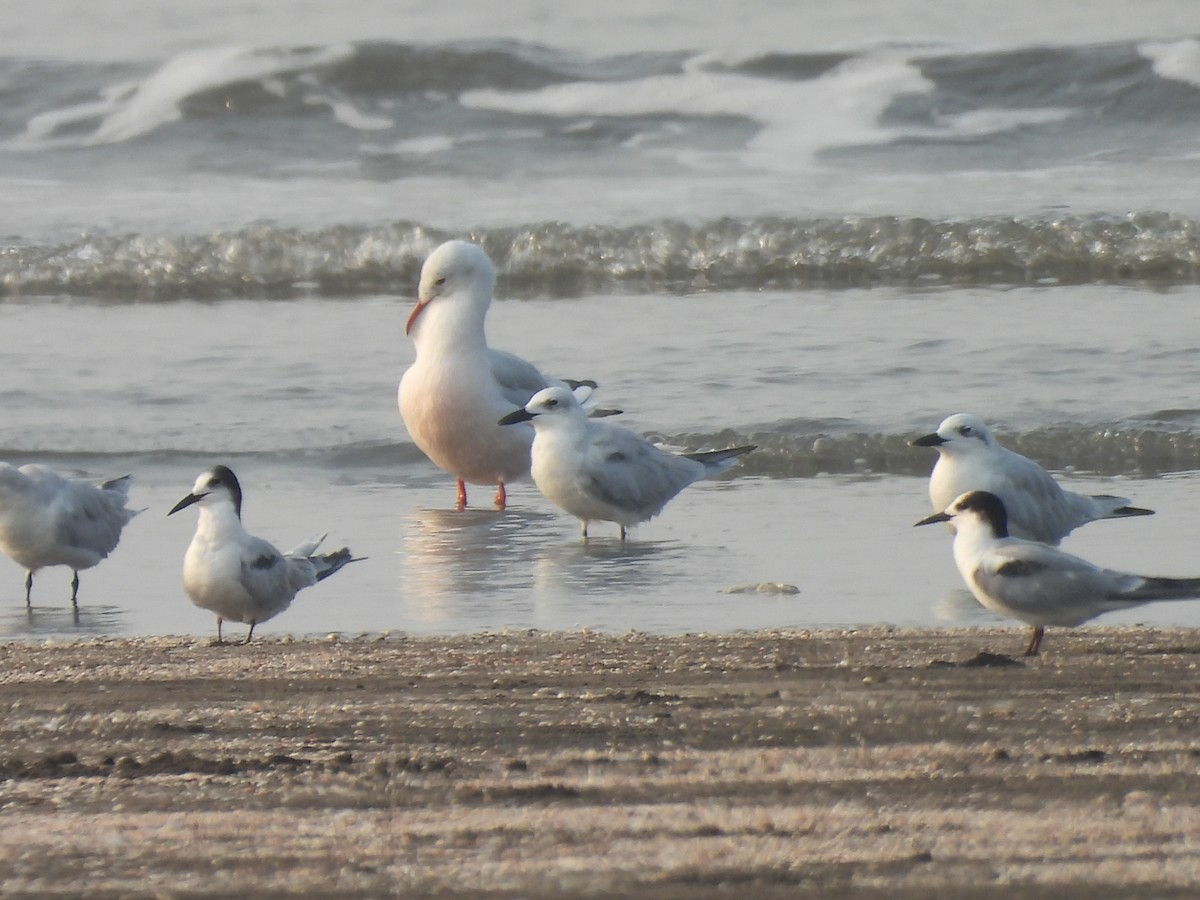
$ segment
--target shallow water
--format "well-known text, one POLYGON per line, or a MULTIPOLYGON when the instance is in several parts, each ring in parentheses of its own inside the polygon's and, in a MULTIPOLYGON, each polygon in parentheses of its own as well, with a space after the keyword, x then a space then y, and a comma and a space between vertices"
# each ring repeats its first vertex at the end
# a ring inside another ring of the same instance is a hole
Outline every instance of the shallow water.
MULTIPOLYGON (((963 590, 950 555, 950 536, 939 527, 911 528, 928 510, 923 479, 898 477, 746 478, 694 486, 680 496, 659 519, 636 529, 623 546, 612 530, 595 524, 585 545, 574 520, 554 509, 528 485, 513 489, 511 509, 502 514, 486 508, 490 491, 472 499, 485 507, 453 511, 453 483, 421 466, 391 484, 295 467, 273 472, 259 462, 244 469, 247 526, 287 548, 328 528, 330 548, 346 544, 368 559, 301 593, 291 609, 256 629, 261 635, 380 632, 455 633, 508 628, 639 630, 673 633, 761 628, 890 624, 924 626, 1003 622, 975 604, 963 590), (794 585, 799 593, 729 593, 725 590, 765 582, 794 585)), ((129 528, 113 558, 82 574, 79 621, 72 621, 67 570, 44 570, 35 580, 33 612, 21 604, 22 571, 6 559, 0 560, 0 633, 20 639, 101 634, 215 634, 214 618, 189 604, 180 585, 181 561, 195 523, 190 510, 165 520, 166 510, 191 487, 181 473, 167 468, 140 473, 135 502, 149 507, 129 528)), ((1096 523, 1069 537, 1063 548, 1107 565, 1154 574, 1196 574, 1190 525, 1200 513, 1200 477, 1130 481, 1122 486, 1159 515, 1145 519, 1096 523)), ((1199 626, 1200 603, 1176 602, 1105 616, 1103 622, 1199 626)), ((1099 490, 1104 484, 1076 480, 1076 487, 1099 490)), ((241 626, 226 625, 227 635, 243 634, 241 626)))
MULTIPOLYGON (((695 484, 623 545, 600 523, 584 546, 575 520, 551 507, 529 483, 515 486, 507 513, 490 509, 491 489, 472 488, 470 511, 453 512, 453 480, 436 470, 407 442, 395 404, 395 386, 412 353, 401 335, 407 300, 368 298, 339 301, 176 303, 139 307, 88 303, 8 304, 2 310, 16 343, 0 354, 7 371, 5 438, 13 463, 47 457, 59 467, 101 477, 134 472, 133 506, 144 507, 111 559, 83 573, 79 622, 68 613, 66 569, 39 573, 32 616, 21 605, 21 571, 0 559, 0 630, 9 635, 212 633, 214 621, 182 596, 179 568, 196 519, 191 511, 164 518, 201 470, 218 461, 233 465, 244 483, 246 524, 286 549, 321 532, 368 558, 300 596, 292 609, 259 628, 263 634, 378 631, 457 632, 503 627, 641 629, 669 632, 765 627, 888 623, 918 625, 995 621, 962 595, 945 532, 909 527, 929 510, 922 476, 933 454, 916 450, 892 472, 841 459, 850 473, 791 478, 771 468, 757 475, 752 456, 726 480, 695 484), (796 585, 798 594, 724 593, 727 588, 763 582, 796 585)), ((876 445, 926 432, 952 410, 989 410, 1020 431, 1060 422, 1065 410, 1078 417, 1080 442, 1117 409, 1140 415, 1187 404, 1200 354, 1192 337, 1196 289, 1137 294, 1118 288, 995 291, 867 292, 498 302, 490 319, 494 343, 519 348, 554 372, 598 377, 604 400, 626 408, 625 424, 683 442, 690 436, 809 434, 808 442, 860 430, 876 445), (1030 337, 1022 329, 1034 317, 1048 326, 1030 337)), ((1151 574, 1194 574, 1190 524, 1200 515, 1200 481, 1189 471, 1148 479, 1131 469, 1106 478, 1072 477, 1082 491, 1123 493, 1160 513, 1150 519, 1092 524, 1069 538, 1064 547, 1099 562, 1151 574)), ((1200 604, 1170 603, 1104 619, 1200 625, 1200 604)))

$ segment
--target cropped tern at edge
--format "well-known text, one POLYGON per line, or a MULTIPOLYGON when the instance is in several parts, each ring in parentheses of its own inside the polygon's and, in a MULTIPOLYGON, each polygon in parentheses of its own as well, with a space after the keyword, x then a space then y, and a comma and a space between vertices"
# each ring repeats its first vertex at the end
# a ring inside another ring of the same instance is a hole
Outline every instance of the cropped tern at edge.
POLYGON ((1106 495, 1089 496, 1064 490, 1049 473, 1035 462, 1000 445, 984 422, 974 415, 959 413, 946 418, 935 432, 912 441, 912 446, 935 447, 940 455, 930 475, 929 493, 935 511, 942 512, 961 494, 971 491, 988 491, 1001 498, 1008 513, 1010 531, 1014 536, 1056 545, 1075 528, 1096 520, 1151 515, 1154 510, 1132 507, 1128 498, 1106 495))
POLYGON ((692 482, 718 474, 734 466, 737 457, 756 448, 752 446, 677 455, 664 452, 636 432, 620 426, 589 419, 576 393, 561 387, 550 387, 537 392, 524 407, 499 419, 501 425, 509 426, 532 420, 536 432, 532 448, 532 476, 539 490, 551 501, 582 521, 582 535, 587 539, 589 520, 618 522, 622 541, 626 536, 626 528, 657 515, 669 500, 692 482))
POLYGON ((131 475, 96 484, 64 478, 45 466, 33 464, 18 468, 0 462, 0 550, 26 569, 25 596, 27 607, 31 605, 33 573, 44 567, 64 565, 73 569, 71 603, 77 609, 79 571, 95 566, 116 548, 125 525, 139 512, 126 507, 131 475))
MULTIPOLYGON (((402 377, 398 392, 399 411, 413 441, 435 464, 457 478, 457 507, 466 507, 466 483, 497 485, 495 505, 502 510, 506 505, 506 483, 528 476, 533 430, 527 426, 503 430, 495 424, 502 415, 524 406, 535 392, 549 386, 586 384, 595 387, 594 382, 566 382, 544 376, 535 366, 515 355, 487 347, 484 325, 495 283, 495 268, 482 248, 466 241, 449 241, 434 249, 422 267, 416 304, 407 320, 406 332, 412 339, 417 353, 414 362, 402 377)), ((611 410, 596 410, 593 415, 613 414, 611 410)))
POLYGON ((970 590, 984 607, 1034 626, 1025 656, 1037 655, 1046 625, 1073 627, 1106 612, 1137 606, 1150 601, 1200 598, 1200 578, 1164 578, 1136 575, 1103 568, 1052 546, 1010 536, 1004 501, 988 491, 971 491, 955 499, 946 510, 916 522, 917 526, 950 521, 956 529, 953 545, 955 564, 970 590))
POLYGON ((185 556, 183 574, 185 591, 194 604, 217 614, 218 643, 222 643, 222 624, 225 619, 250 625, 245 642, 250 643, 255 626, 287 609, 299 590, 313 585, 355 560, 347 547, 322 556, 315 553, 324 536, 305 543, 285 555, 265 540, 247 533, 241 521, 242 490, 235 474, 220 464, 199 475, 192 490, 169 511, 168 516, 194 504, 199 504, 198 527, 185 556))

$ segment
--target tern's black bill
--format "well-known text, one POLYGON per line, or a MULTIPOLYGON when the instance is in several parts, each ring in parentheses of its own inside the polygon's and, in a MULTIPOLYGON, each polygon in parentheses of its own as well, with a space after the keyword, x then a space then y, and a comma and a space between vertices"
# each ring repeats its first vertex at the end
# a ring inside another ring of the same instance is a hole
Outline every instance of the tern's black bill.
POLYGON ((206 495, 193 493, 186 496, 173 506, 167 515, 171 515, 199 501, 206 495))
POLYGON ((514 411, 506 415, 498 420, 498 425, 509 425, 532 420, 535 416, 523 408, 514 411))

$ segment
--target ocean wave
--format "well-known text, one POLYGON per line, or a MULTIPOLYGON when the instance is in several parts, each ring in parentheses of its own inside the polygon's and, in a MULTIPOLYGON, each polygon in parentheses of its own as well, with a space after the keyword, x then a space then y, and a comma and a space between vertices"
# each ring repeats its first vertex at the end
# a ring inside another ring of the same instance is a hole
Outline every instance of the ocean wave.
POLYGON ((782 172, 797 172, 819 159, 853 162, 866 154, 899 149, 897 164, 929 166, 930 156, 904 151, 906 144, 940 147, 935 167, 968 170, 1042 162, 1069 163, 1110 148, 1168 155, 1200 122, 1200 80, 1194 41, 1021 48, 986 53, 885 45, 838 53, 764 53, 733 60, 703 49, 593 57, 541 45, 507 41, 421 45, 364 41, 315 46, 213 46, 187 50, 151 65, 141 62, 95 64, 0 59, 0 74, 13 101, 0 108, 0 151, 19 154, 86 151, 94 164, 119 165, 103 148, 131 146, 141 162, 159 167, 201 164, 282 176, 300 160, 355 162, 363 178, 402 178, 423 155, 414 148, 439 146, 436 164, 449 172, 478 172, 481 146, 508 168, 588 149, 577 160, 587 165, 601 149, 615 167, 747 166, 782 172), (1005 135, 1008 142, 981 141, 983 135, 1005 135))
MULTIPOLYGON (((1200 435, 1185 431, 1152 429, 1143 427, 1117 428, 1079 426, 1035 429, 1021 434, 997 432, 1001 445, 1034 459, 1051 471, 1111 477, 1149 477, 1200 470, 1200 435)), ((909 442, 919 435, 858 432, 843 434, 793 434, 770 431, 752 431, 731 437, 758 444, 758 450, 744 458, 741 473, 780 477, 811 477, 838 474, 925 476, 929 473, 937 456, 927 448, 912 447, 909 442)))
POLYGON ((1193 284, 1200 278, 1200 220, 1163 213, 1035 219, 1000 218, 937 221, 922 218, 868 217, 838 219, 727 218, 694 225, 669 220, 630 226, 576 226, 554 223, 453 233, 405 221, 377 226, 341 226, 311 231, 260 224, 239 230, 198 235, 86 235, 64 244, 0 248, 0 284, 7 296, 67 296, 128 300, 240 297, 350 296, 373 293, 412 293, 424 257, 445 238, 466 237, 482 242, 498 266, 500 297, 577 296, 588 294, 826 289, 882 285, 903 286, 1041 285, 1098 283, 1193 284))
POLYGON ((0 60, 0 74, 13 84, 13 94, 27 101, 0 113, 0 134, 10 133, 7 150, 42 150, 52 147, 85 147, 126 142, 156 132, 179 120, 244 119, 268 129, 282 117, 312 119, 315 111, 327 110, 335 123, 367 131, 395 126, 395 117, 384 112, 393 102, 453 97, 472 89, 530 90, 568 81, 626 79, 680 68, 683 54, 645 54, 590 60, 535 45, 504 42, 424 46, 365 41, 316 47, 210 46, 184 51, 150 68, 137 64, 89 66, 14 59, 0 60))
MULTIPOLYGON (((648 433, 649 438, 675 453, 755 443, 757 449, 741 459, 732 477, 805 478, 829 476, 927 476, 934 463, 936 452, 909 444, 918 434, 862 430, 850 424, 832 428, 810 427, 789 421, 708 432, 648 433)), ((998 429, 997 438, 1004 446, 1035 459, 1049 470, 1081 477, 1148 478, 1200 470, 1200 434, 1181 429, 1181 423, 1165 421, 1157 425, 1136 423, 1120 427, 1081 424, 1039 428, 1019 433, 998 429)), ((260 461, 273 467, 318 467, 346 473, 372 473, 377 477, 396 477, 415 466, 431 465, 411 442, 375 440, 344 444, 304 447, 279 447, 223 453, 226 462, 260 461)), ((66 470, 114 474, 187 464, 198 469, 211 464, 211 451, 200 449, 147 449, 129 448, 80 451, 20 448, 0 450, 0 458, 16 465, 37 461, 66 470)), ((1200 411, 1192 411, 1188 421, 1200 422, 1200 411)))

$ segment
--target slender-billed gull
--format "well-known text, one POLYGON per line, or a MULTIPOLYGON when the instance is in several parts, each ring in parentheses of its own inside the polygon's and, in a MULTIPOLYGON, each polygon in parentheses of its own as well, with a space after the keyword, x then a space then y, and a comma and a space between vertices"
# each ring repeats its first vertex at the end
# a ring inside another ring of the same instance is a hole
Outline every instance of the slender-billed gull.
POLYGON ((400 381, 398 396, 400 412, 413 441, 435 464, 456 477, 458 508, 466 507, 466 483, 497 485, 496 507, 506 508, 506 484, 529 475, 533 429, 527 426, 503 429, 495 423, 503 415, 524 405, 534 393, 550 385, 580 385, 547 377, 532 364, 512 354, 487 347, 484 323, 493 294, 496 270, 482 247, 465 241, 449 241, 432 252, 422 267, 417 302, 407 321, 406 332, 413 340, 417 356, 400 381))
POLYGON ((916 526, 948 521, 955 526, 953 549, 956 566, 970 590, 984 607, 1034 626, 1025 656, 1037 655, 1046 625, 1074 627, 1101 614, 1158 600, 1200 598, 1200 578, 1164 578, 1136 575, 1103 568, 1047 544, 1010 536, 1005 505, 999 497, 987 491, 971 491, 956 498, 945 510, 918 521, 916 526))
POLYGON ((196 503, 199 507, 198 526, 184 559, 183 578, 185 591, 194 604, 217 614, 218 643, 222 643, 222 624, 225 619, 250 625, 245 642, 250 643, 255 626, 288 608, 299 591, 335 573, 349 562, 356 561, 347 548, 319 556, 315 553, 324 536, 305 543, 284 555, 267 541, 246 532, 241 520, 242 491, 238 480, 230 469, 220 464, 199 475, 191 492, 171 508, 168 516, 196 503))
POLYGON ((589 418, 577 395, 564 387, 550 387, 537 392, 524 407, 499 419, 500 424, 509 427, 532 420, 535 432, 532 450, 532 476, 537 487, 548 499, 582 521, 582 533, 586 540, 590 520, 618 522, 622 541, 626 535, 626 528, 657 515, 669 500, 692 482, 718 474, 733 466, 737 457, 755 448, 750 446, 676 455, 664 452, 642 436, 627 428, 589 418))
POLYGON ((1095 520, 1150 515, 1154 511, 1131 506, 1128 498, 1106 495, 1089 496, 1064 490, 1049 473, 1035 462, 1000 445, 984 422, 974 415, 959 413, 946 418, 934 433, 913 440, 912 445, 937 448, 939 456, 930 476, 929 493, 935 511, 943 511, 957 496, 970 491, 988 491, 1001 498, 1008 513, 1009 529, 1014 536, 1056 545, 1075 528, 1095 520))
POLYGON ((116 548, 124 526, 138 513, 126 507, 131 475, 97 484, 63 477, 45 466, 33 464, 18 468, 6 463, 0 463, 0 550, 26 569, 25 598, 27 606, 31 606, 31 592, 34 573, 44 567, 64 565, 73 569, 71 603, 77 608, 79 571, 95 566, 116 548))

